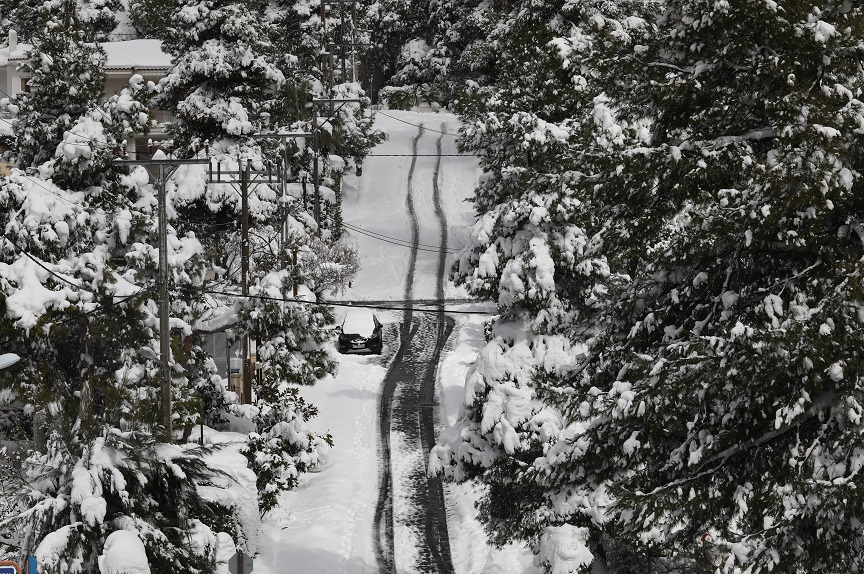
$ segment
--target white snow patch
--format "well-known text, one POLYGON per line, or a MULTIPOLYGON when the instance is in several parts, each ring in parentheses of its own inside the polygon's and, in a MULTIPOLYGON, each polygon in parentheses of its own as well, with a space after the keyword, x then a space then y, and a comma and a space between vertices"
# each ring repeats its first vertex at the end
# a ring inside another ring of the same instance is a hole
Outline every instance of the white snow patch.
POLYGON ((593 560, 593 556, 588 547, 588 529, 565 524, 561 526, 548 527, 544 530, 541 540, 541 550, 537 560, 542 564, 547 565, 551 574, 572 574, 581 571, 583 567, 590 565, 593 560))
POLYGON ((110 534, 106 539, 102 555, 98 559, 100 574, 150 574, 150 569, 144 545, 137 533, 125 530, 119 530, 110 534))

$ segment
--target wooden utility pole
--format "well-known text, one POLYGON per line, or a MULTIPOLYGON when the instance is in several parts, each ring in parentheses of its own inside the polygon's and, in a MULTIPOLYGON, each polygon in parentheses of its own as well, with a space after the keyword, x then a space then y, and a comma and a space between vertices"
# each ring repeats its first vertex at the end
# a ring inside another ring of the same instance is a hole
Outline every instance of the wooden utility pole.
MULTIPOLYGON (((327 89, 326 98, 313 98, 312 132, 313 160, 314 218, 318 227, 317 234, 321 236, 320 176, 318 163, 322 145, 320 134, 324 124, 331 122, 341 108, 347 103, 359 103, 363 100, 356 98, 333 98, 334 74, 336 66, 333 60, 335 48, 339 48, 341 76, 340 81, 344 84, 347 80, 346 61, 345 54, 347 45, 352 47, 352 59, 356 44, 346 44, 345 39, 345 4, 352 4, 352 8, 356 13, 356 0, 321 0, 322 37, 321 56, 321 65, 322 83, 327 89), (326 8, 328 4, 340 4, 340 44, 328 42, 326 15, 326 8), (319 126, 316 103, 328 105, 328 116, 319 126)), ((354 33, 352 21, 352 36, 354 33)), ((354 73, 356 77, 356 64, 354 73)))
POLYGON ((339 51, 340 59, 341 74, 340 81, 345 84, 346 80, 346 69, 345 46, 345 12, 344 7, 341 7, 340 12, 340 41, 342 44, 339 51))
MULTIPOLYGON (((249 245, 249 230, 250 226, 249 199, 250 187, 262 184, 273 186, 280 183, 284 170, 282 166, 278 166, 274 173, 271 163, 267 162, 267 170, 253 170, 250 162, 243 158, 238 158, 238 170, 221 170, 221 163, 217 162, 215 172, 212 163, 208 171, 208 184, 240 184, 241 206, 241 292, 244 297, 248 297, 249 293, 250 252, 249 245)), ((241 404, 250 404, 252 396, 252 385, 251 346, 248 333, 244 333, 241 339, 242 369, 242 386, 240 394, 241 404)), ((283 138, 299 134, 257 134, 252 138, 273 137, 283 138)))
POLYGON ((93 408, 94 404, 93 375, 93 369, 90 350, 88 332, 89 328, 87 315, 83 314, 79 318, 79 337, 82 344, 82 355, 87 357, 87 367, 81 371, 82 381, 80 393, 80 415, 83 428, 88 438, 92 437, 90 432, 93 427, 93 408))
POLYGON ((316 233, 320 238, 321 232, 321 217, 320 194, 319 160, 320 148, 320 131, 317 124, 317 109, 313 102, 312 119, 312 129, 313 167, 313 182, 314 204, 314 219, 316 223, 316 233))
POLYGON ((282 270, 287 267, 287 251, 288 229, 288 210, 287 205, 288 201, 287 188, 287 183, 290 175, 289 170, 287 138, 281 137, 282 160, 281 181, 280 218, 280 262, 282 270))
POLYGON ((356 34, 356 24, 357 16, 356 1, 352 3, 352 23, 351 27, 352 41, 352 49, 351 53, 352 65, 352 82, 357 82, 357 73, 356 50, 357 43, 356 34))
MULTIPOLYGON (((249 162, 241 158, 237 161, 240 178, 241 194, 241 291, 244 298, 248 297, 249 291, 248 284, 249 262, 249 162)), ((243 376, 241 404, 251 404, 252 379, 249 336, 247 331, 242 338, 241 350, 243 362, 243 376)))
POLYGON ((299 279, 297 271, 298 261, 298 252, 295 247, 292 251, 292 260, 293 268, 292 266, 293 284, 293 297, 296 299, 298 296, 298 281, 299 279))
POLYGON ((158 192, 158 224, 159 246, 159 273, 158 277, 159 299, 160 334, 160 357, 161 409, 164 432, 163 441, 167 443, 172 442, 173 430, 173 419, 170 358, 170 332, 169 319, 170 305, 168 297, 167 231, 166 181, 165 164, 158 164, 159 175, 157 180, 158 192))
POLYGON ((209 164, 209 159, 159 159, 139 160, 117 159, 114 163, 158 168, 156 180, 159 248, 158 303, 160 326, 160 374, 161 416, 163 427, 163 441, 169 444, 172 440, 172 419, 173 415, 171 391, 170 338, 170 325, 169 321, 170 305, 168 294, 167 231, 167 213, 166 186, 167 180, 179 166, 193 164, 209 164))

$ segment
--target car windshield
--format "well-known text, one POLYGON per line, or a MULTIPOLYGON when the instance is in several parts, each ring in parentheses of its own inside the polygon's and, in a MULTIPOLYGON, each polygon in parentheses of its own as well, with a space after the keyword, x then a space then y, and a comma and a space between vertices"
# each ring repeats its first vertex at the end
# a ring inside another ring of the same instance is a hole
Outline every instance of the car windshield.
POLYGON ((375 324, 372 311, 368 309, 351 309, 347 313, 343 322, 342 329, 343 333, 348 334, 355 334, 367 337, 371 336, 375 328, 375 324))

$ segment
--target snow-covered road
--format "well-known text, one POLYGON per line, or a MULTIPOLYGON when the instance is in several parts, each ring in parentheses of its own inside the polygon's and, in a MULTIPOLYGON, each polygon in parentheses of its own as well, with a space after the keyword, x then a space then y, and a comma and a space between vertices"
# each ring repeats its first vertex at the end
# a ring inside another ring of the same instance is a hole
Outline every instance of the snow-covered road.
MULTIPOLYGON (((387 324, 384 353, 380 356, 342 355, 339 374, 301 392, 321 413, 311 424, 313 430, 331 432, 335 444, 327 464, 317 472, 303 476, 298 490, 283 494, 278 508, 265 517, 260 556, 255 561, 254 573, 367 574, 381 572, 376 555, 375 511, 381 474, 378 429, 378 412, 386 371, 398 348, 396 324, 403 321, 403 312, 381 310, 376 313, 387 324)), ((363 267, 350 288, 340 297, 346 300, 401 301, 406 298, 406 283, 411 265, 412 228, 406 203, 407 178, 414 160, 413 205, 417 220, 418 251, 410 297, 423 300, 440 297, 436 290, 441 232, 433 198, 433 178, 440 143, 442 158, 438 179, 440 202, 447 220, 448 248, 462 247, 474 218, 470 204, 465 201, 472 193, 480 173, 476 158, 455 155, 458 121, 453 115, 387 111, 377 114, 377 127, 387 133, 390 139, 376 147, 364 163, 362 178, 347 177, 343 189, 343 214, 350 240, 357 245, 363 267), (411 151, 420 124, 425 128, 417 142, 417 157, 411 151)), ((475 493, 470 486, 447 487, 448 524, 455 574, 529 574, 534 572, 525 548, 491 549, 472 513, 475 493)), ((437 402, 443 407, 435 412, 442 422, 454 419, 460 403, 465 374, 482 341, 482 314, 460 316, 449 347, 453 351, 445 357, 438 372, 437 402)), ((411 531, 395 531, 396 572, 412 572, 407 558, 421 553, 413 545, 411 531)), ((467 293, 446 281, 443 292, 447 298, 465 298, 467 293)), ((398 462, 403 465, 415 457, 401 456, 398 462)), ((415 467, 426 462, 418 459, 411 462, 415 467)), ((452 254, 447 255, 446 268, 452 263, 452 254)))

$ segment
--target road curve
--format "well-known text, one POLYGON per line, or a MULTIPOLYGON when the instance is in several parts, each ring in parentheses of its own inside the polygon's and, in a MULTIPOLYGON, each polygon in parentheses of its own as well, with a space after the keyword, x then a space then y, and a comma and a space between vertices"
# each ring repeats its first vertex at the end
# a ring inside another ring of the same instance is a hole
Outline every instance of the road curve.
POLYGON ((437 155, 432 180, 433 200, 438 221, 441 250, 438 255, 436 297, 440 302, 436 313, 414 313, 412 304, 414 277, 416 268, 420 226, 414 204, 414 183, 418 144, 425 131, 421 126, 412 143, 413 155, 406 186, 406 209, 410 221, 412 247, 404 291, 405 309, 400 328, 400 344, 385 378, 379 412, 379 420, 382 467, 379 495, 375 513, 376 551, 379 572, 389 574, 430 573, 453 574, 442 485, 437 477, 429 477, 426 471, 429 450, 435 442, 435 381, 441 352, 454 326, 453 320, 445 315, 443 304, 446 266, 447 222, 441 205, 438 184, 441 161, 441 136, 436 143, 437 155))

